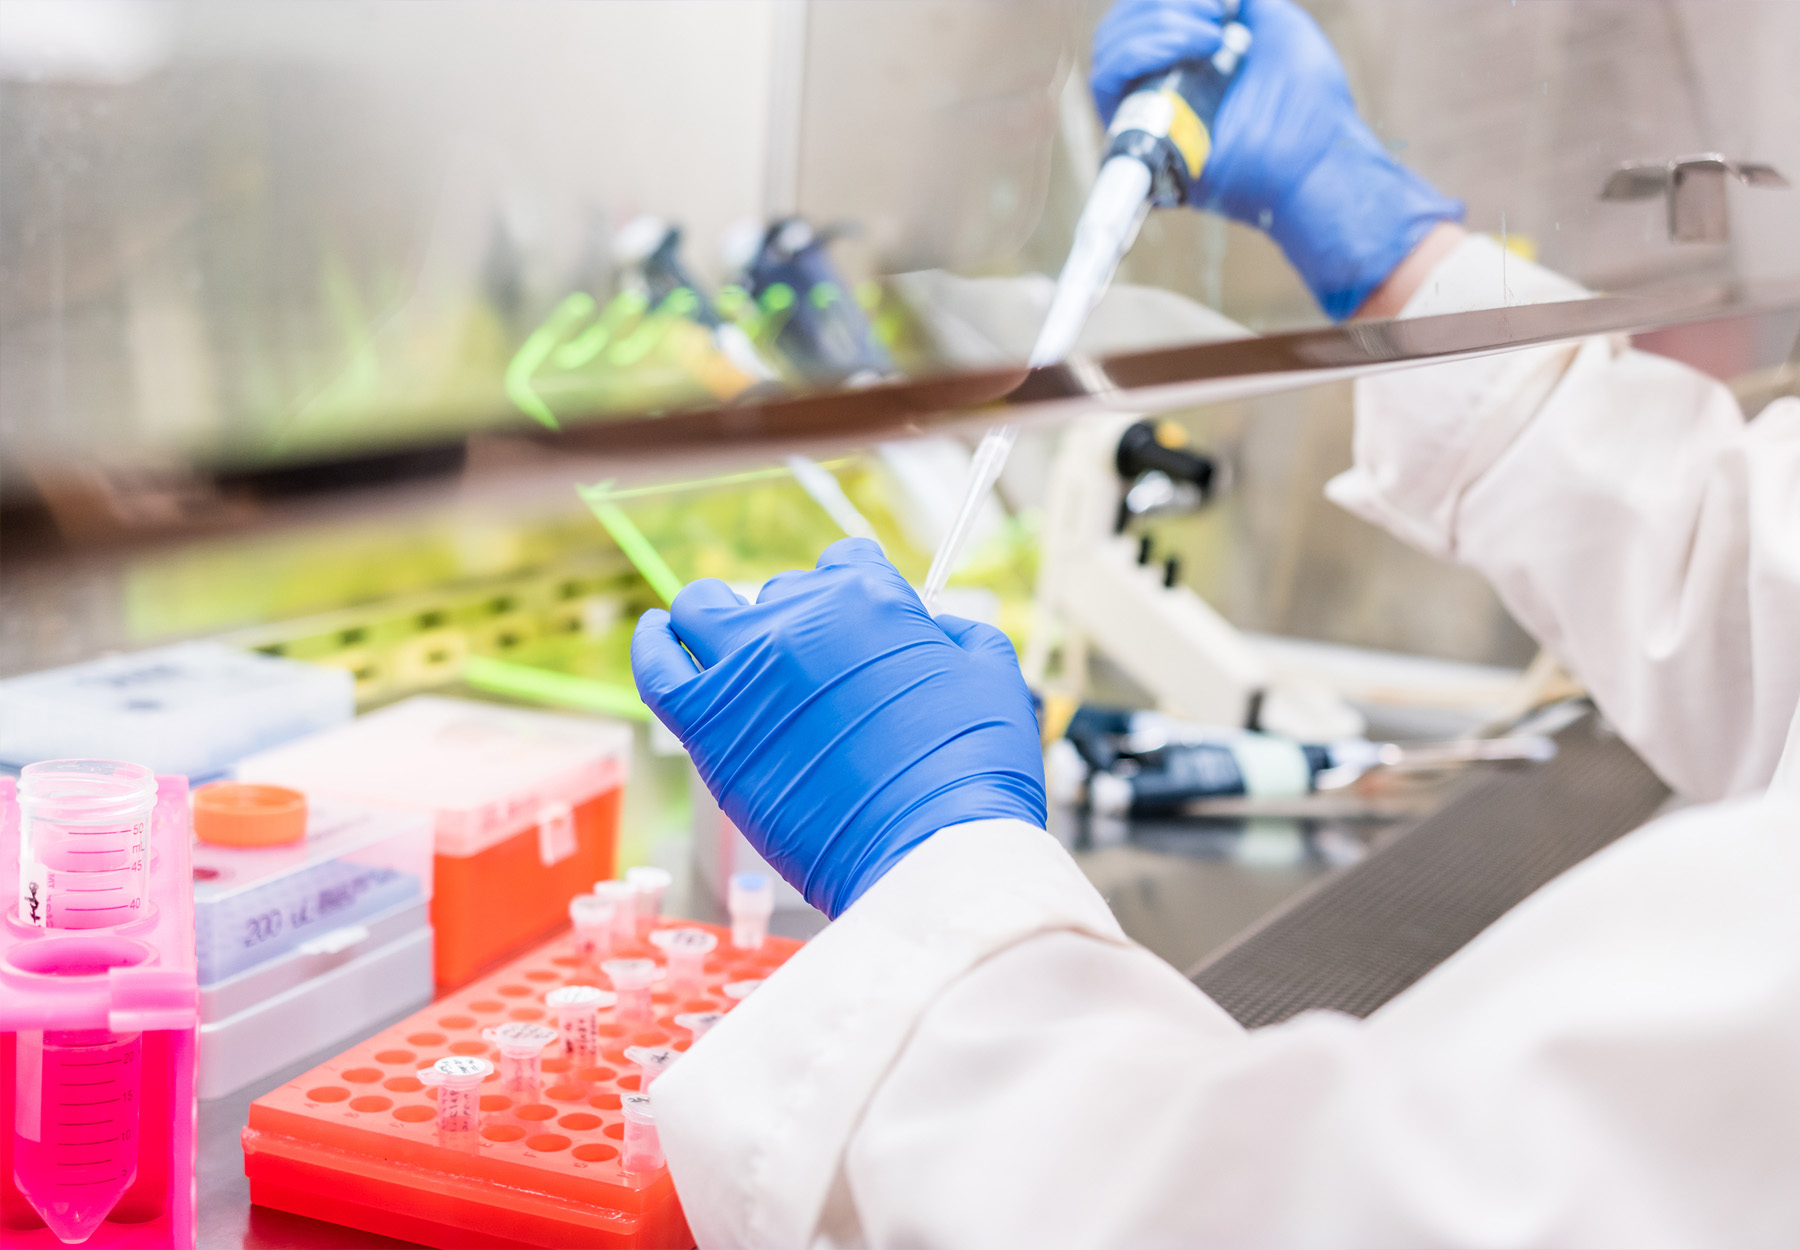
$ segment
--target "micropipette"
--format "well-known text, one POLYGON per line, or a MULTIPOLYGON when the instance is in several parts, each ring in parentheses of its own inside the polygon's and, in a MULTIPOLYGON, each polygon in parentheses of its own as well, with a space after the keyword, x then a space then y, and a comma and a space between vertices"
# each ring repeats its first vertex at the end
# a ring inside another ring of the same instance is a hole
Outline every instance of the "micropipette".
MULTIPOLYGON (((1048 313, 1028 362, 1034 368, 1061 362, 1066 357, 1138 233, 1150 207, 1191 202, 1211 147, 1210 127, 1250 44, 1250 31, 1237 19, 1239 0, 1226 0, 1220 47, 1209 60, 1185 63, 1138 81, 1121 102, 1108 131, 1108 143, 1099 174, 1082 213, 1048 313)), ((1018 433, 1016 425, 1004 424, 987 429, 975 453, 960 507, 936 552, 920 594, 926 609, 933 612, 947 581, 961 560, 986 496, 1000 477, 1018 433)))

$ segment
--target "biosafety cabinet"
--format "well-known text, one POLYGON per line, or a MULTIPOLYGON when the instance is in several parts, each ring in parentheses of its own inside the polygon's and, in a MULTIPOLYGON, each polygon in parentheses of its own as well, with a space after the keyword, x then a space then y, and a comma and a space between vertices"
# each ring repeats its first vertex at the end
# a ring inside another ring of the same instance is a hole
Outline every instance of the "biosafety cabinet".
MULTIPOLYGON (((1474 575, 1430 560, 1324 502, 1322 484, 1350 463, 1353 381, 1373 373, 1600 335, 1624 336, 1726 381, 1749 415, 1800 385, 1800 87, 1791 71, 1800 7, 1781 0, 1308 0, 1373 130, 1396 156, 1465 204, 1467 228, 1583 284, 1588 297, 1531 306, 1502 281, 1483 311, 1332 324, 1257 230, 1186 209, 1153 212, 1068 361, 1024 365, 1105 143, 1088 94, 1088 47, 1101 0, 642 0, 620 3, 9 0, 0 6, 0 707, 6 772, 69 743, 61 682, 105 678, 83 697, 157 770, 313 790, 320 841, 252 851, 194 848, 200 1092, 248 1096, 307 1046, 397 1019, 437 988, 485 976, 560 925, 568 897, 631 865, 669 867, 692 918, 718 923, 730 870, 757 869, 630 681, 631 626, 694 578, 718 577, 747 594, 845 534, 869 533, 916 584, 948 525, 982 429, 1016 422, 1022 436, 944 605, 1005 629, 1049 708, 1111 702, 1203 723, 1281 729, 1298 737, 1453 738, 1567 691, 1562 677, 1474 575), (164 655, 292 676, 315 700, 231 720, 173 688, 164 655), (497 764, 483 741, 567 729, 562 774, 497 764), (512 933, 483 927, 484 888, 510 873, 535 891, 512 933), (310 996, 355 984, 356 1008, 322 1032, 301 1027, 310 996), (341 877, 358 882, 354 916, 300 906, 341 877), (429 742, 447 705, 469 756, 458 766, 429 742), (505 808, 482 837, 457 840, 454 812, 505 808), (280 895, 280 941, 243 946, 280 895)), ((1067 838, 1133 932, 1254 1023, 1320 1004, 1371 1011, 1424 957, 1382 949, 1344 888, 1442 900, 1447 948, 1661 800, 1660 783, 1588 717, 1536 724, 1560 744, 1555 787, 1405 786, 1331 807, 1211 809, 1210 822, 1084 824, 1067 838), (1567 824, 1549 794, 1609 807, 1593 844, 1543 837, 1506 863, 1457 850, 1500 804, 1567 824), (1303 889, 1317 888, 1256 943, 1238 936, 1303 889), (1282 980, 1323 941, 1345 961, 1282 980)), ((775 923, 802 937, 807 909, 783 892, 775 923)))

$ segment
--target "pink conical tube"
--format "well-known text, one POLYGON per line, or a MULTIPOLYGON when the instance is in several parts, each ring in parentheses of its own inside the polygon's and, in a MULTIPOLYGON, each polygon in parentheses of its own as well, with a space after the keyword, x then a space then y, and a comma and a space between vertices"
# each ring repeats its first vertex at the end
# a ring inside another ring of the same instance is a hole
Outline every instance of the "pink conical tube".
POLYGON ((16 1052, 14 1182, 61 1242, 76 1244, 87 1241, 130 1187, 137 1176, 142 1034, 114 1034, 105 1030, 19 1031, 16 1052))

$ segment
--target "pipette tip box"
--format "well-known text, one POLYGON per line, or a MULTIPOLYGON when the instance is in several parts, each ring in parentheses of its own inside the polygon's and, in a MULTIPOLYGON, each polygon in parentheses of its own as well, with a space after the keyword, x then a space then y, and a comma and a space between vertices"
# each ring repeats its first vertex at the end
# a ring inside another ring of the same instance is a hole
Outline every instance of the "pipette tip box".
MULTIPOLYGON (((726 986, 765 978, 800 948, 795 941, 770 936, 758 950, 734 950, 728 929, 669 921, 661 927, 703 928, 718 938, 696 987, 676 994, 665 977, 654 989, 652 1019, 636 1025, 619 1019, 616 1006, 599 1009, 596 1049, 587 1057, 565 1055, 560 1038, 544 1051, 542 1083, 528 1100, 506 1096, 496 1071, 482 1083, 478 1129, 446 1138, 436 1126, 438 1089, 424 1087, 417 1074, 444 1057, 461 1056, 502 1062, 483 1030, 511 1022, 557 1023, 545 995, 564 985, 608 986, 609 980, 585 959, 570 934, 553 940, 253 1102, 242 1140, 253 1203, 438 1247, 679 1247, 693 1244, 666 1169, 628 1173, 619 1157, 626 1130, 620 1097, 637 1092, 638 1078, 624 1050, 634 1046, 687 1048, 689 1034, 674 1018, 686 1012, 728 1011, 738 1001, 726 986)), ((614 954, 664 962, 663 950, 648 940, 614 954)))
POLYGON ((613 873, 620 800, 629 765, 631 730, 621 723, 421 695, 364 716, 354 722, 241 761, 239 779, 296 788, 314 799, 331 798, 429 815, 434 831, 432 922, 436 935, 436 979, 440 988, 458 985, 566 923, 568 900, 613 873))
POLYGON ((242 651, 214 642, 192 642, 95 660, 0 681, 0 762, 18 766, 32 761, 77 758, 131 760, 162 774, 181 774, 196 782, 224 774, 239 758, 350 719, 354 713, 354 681, 346 671, 242 651))
POLYGON ((148 914, 131 924, 76 930, 46 930, 21 921, 18 906, 19 812, 13 778, 0 778, 0 1244, 14 1250, 63 1246, 26 1190, 65 1226, 87 1232, 80 1244, 102 1250, 194 1247, 197 1231, 195 1197, 197 1004, 186 778, 160 776, 151 822, 148 914))
POLYGON ((353 1037, 398 1011, 428 1001, 432 993, 430 903, 433 849, 431 822, 424 813, 385 810, 330 800, 309 800, 304 840, 273 846, 218 845, 196 840, 193 850, 196 943, 202 1014, 199 1087, 201 1099, 217 1098, 323 1048, 353 1037))

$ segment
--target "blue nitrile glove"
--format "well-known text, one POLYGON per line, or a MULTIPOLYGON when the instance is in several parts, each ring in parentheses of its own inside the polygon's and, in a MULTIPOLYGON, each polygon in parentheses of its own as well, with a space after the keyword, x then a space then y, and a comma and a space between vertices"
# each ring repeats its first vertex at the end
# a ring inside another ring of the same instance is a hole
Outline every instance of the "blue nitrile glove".
MULTIPOLYGON (((1212 147, 1200 181, 1200 205, 1264 230, 1278 243, 1329 316, 1339 320, 1352 314, 1438 222, 1461 220, 1464 208, 1395 161, 1359 116, 1340 62, 1318 25, 1291 0, 1243 0, 1240 17, 1252 34, 1252 43, 1215 119, 1212 147)), ((1137 81, 1181 62, 1209 58, 1221 43, 1222 0, 1119 0, 1102 21, 1094 36, 1092 88, 1101 119, 1108 124, 1123 97, 1137 81)))
POLYGON ((633 670, 642 699, 684 745, 725 813, 769 862, 815 906, 834 918, 911 849, 943 827, 977 819, 1016 818, 1042 826, 1047 816, 1041 752, 1031 699, 1008 639, 990 626, 946 616, 934 619, 872 540, 851 538, 827 547, 814 570, 783 573, 765 585, 753 606, 712 578, 688 584, 669 610, 645 612, 632 639, 633 670))

